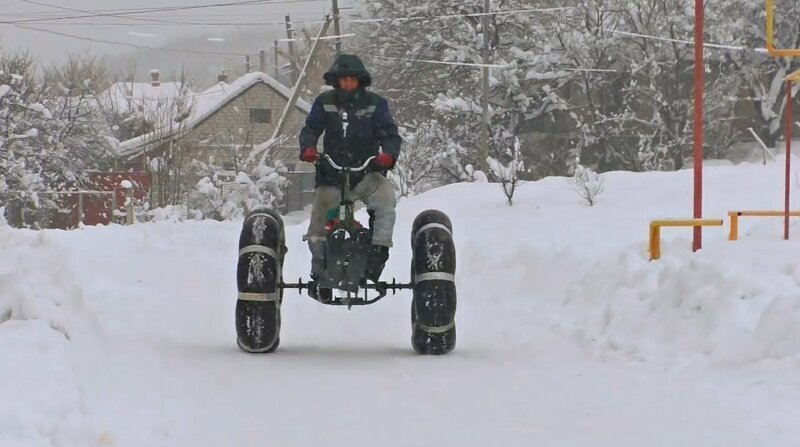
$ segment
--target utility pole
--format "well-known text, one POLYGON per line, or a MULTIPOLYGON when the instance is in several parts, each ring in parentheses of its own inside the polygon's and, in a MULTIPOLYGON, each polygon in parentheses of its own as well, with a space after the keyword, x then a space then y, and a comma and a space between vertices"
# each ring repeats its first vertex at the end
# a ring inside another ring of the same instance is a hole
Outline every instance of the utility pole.
POLYGON ((280 79, 279 55, 279 41, 274 39, 273 50, 273 75, 275 79, 280 79))
POLYGON ((303 67, 299 74, 298 79, 292 89, 291 96, 286 104, 274 130, 273 136, 267 145, 254 146, 252 157, 258 156, 258 152, 262 154, 260 164, 264 164, 271 147, 278 143, 281 134, 285 128, 291 111, 300 95, 307 75, 307 70, 312 60, 316 58, 319 50, 322 44, 322 37, 326 35, 330 27, 331 21, 330 17, 326 15, 325 22, 314 41, 303 67))
POLYGON ((298 75, 297 71, 297 67, 295 63, 296 57, 294 37, 294 30, 291 23, 290 15, 286 15, 285 18, 286 29, 288 42, 288 46, 290 58, 290 64, 292 68, 291 78, 293 84, 297 81, 298 75))
POLYGON ((489 155, 489 53, 489 18, 490 4, 491 0, 484 0, 484 14, 482 18, 483 46, 483 64, 485 65, 482 69, 482 101, 483 109, 482 114, 481 133, 480 148, 477 162, 479 169, 485 172, 489 169, 487 159, 489 155))
POLYGON ((266 50, 262 49, 259 52, 259 71, 263 73, 267 73, 267 71, 266 66, 267 68, 266 50))
MULTIPOLYGON (((340 12, 338 2, 338 0, 332 0, 332 10, 334 25, 334 32, 335 36, 340 36, 341 36, 340 19, 340 12)), ((337 56, 342 53, 342 38, 338 37, 335 40, 335 48, 337 56)))

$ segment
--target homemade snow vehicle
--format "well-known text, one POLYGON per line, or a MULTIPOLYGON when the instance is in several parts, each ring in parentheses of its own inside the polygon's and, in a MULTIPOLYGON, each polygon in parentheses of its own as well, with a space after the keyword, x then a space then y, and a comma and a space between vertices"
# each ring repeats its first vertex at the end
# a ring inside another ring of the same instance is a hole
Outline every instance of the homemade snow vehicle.
POLYGON ((277 349, 280 341, 281 307, 285 289, 302 291, 311 287, 334 290, 328 299, 316 299, 324 305, 353 307, 371 305, 386 297, 390 290, 393 294, 406 289, 413 291, 411 311, 413 349, 420 354, 440 355, 453 351, 456 341, 455 313, 457 301, 455 279, 456 258, 450 219, 441 211, 429 210, 419 214, 413 223, 411 236, 412 252, 410 283, 382 282, 373 283, 364 278, 371 241, 371 231, 360 224, 354 217, 354 201, 350 196, 350 173, 368 170, 374 157, 358 167, 340 167, 327 154, 322 154, 333 168, 341 173, 343 180, 340 206, 326 224, 326 269, 318 283, 299 281, 295 283, 284 283, 282 265, 288 250, 285 243, 284 224, 279 214, 269 209, 255 209, 245 219, 240 239, 237 278, 239 292, 235 315, 238 345, 243 351, 251 353, 271 353, 277 349))

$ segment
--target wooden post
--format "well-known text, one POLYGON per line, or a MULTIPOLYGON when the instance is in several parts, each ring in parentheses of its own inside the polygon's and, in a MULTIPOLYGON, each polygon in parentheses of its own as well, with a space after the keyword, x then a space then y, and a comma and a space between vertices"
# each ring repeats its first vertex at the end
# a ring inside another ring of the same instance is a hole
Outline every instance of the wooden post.
POLYGON ((83 199, 83 195, 81 192, 77 192, 78 196, 79 215, 79 219, 78 226, 80 226, 83 222, 84 210, 83 199))
MULTIPOLYGON (((332 11, 334 23, 334 34, 337 36, 341 36, 340 19, 340 12, 338 2, 338 0, 332 0, 332 11)), ((335 42, 335 48, 337 56, 342 53, 342 39, 339 37, 336 37, 335 42)))
POLYGON ((285 20, 288 43, 288 47, 290 58, 290 64, 292 68, 291 78, 293 84, 297 82, 298 76, 298 72, 296 64, 296 57, 294 37, 294 30, 291 23, 290 16, 286 14, 285 20))
POLYGON ((133 188, 128 188, 126 195, 126 225, 132 225, 135 223, 134 202, 134 196, 133 192, 134 192, 133 188))
POLYGON ((278 80, 280 76, 279 57, 279 41, 275 39, 273 46, 273 76, 278 80))

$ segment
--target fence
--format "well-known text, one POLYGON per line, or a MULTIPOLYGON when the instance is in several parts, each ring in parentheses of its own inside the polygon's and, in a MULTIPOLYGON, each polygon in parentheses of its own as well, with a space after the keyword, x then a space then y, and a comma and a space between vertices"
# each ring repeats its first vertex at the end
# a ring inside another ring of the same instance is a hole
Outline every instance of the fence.
POLYGON ((132 219, 134 188, 124 188, 120 187, 107 191, 96 191, 92 190, 45 192, 10 191, 4 194, 8 199, 6 203, 6 220, 12 227, 43 229, 47 228, 66 229, 74 229, 81 225, 107 225, 111 223, 130 224, 132 219))
POLYGON ((33 228, 53 228, 68 229, 75 228, 82 224, 90 225, 107 224, 112 220, 111 211, 114 207, 115 191, 75 191, 53 192, 39 192, 33 193, 21 191, 12 191, 7 194, 9 198, 6 208, 6 219, 11 226, 33 228))
MULTIPOLYGON (((5 219, 13 227, 43 229, 47 228, 72 229, 84 225, 132 224, 136 221, 147 221, 154 217, 148 207, 142 205, 147 202, 151 186, 149 181, 131 181, 132 188, 120 186, 127 178, 121 177, 130 173, 112 174, 121 178, 109 177, 104 184, 97 183, 98 190, 63 191, 49 192, 8 191, 0 195, 0 205, 6 208, 5 219), (99 190, 107 186, 108 190, 99 190)), ((285 193, 282 212, 300 211, 312 202, 315 188, 314 172, 306 172, 293 169, 282 174, 289 180, 285 193)), ((194 211, 200 211, 206 218, 221 219, 218 206, 211 202, 207 195, 190 190, 185 199, 186 213, 190 214, 194 211)), ((242 196, 246 196, 248 186, 232 182, 226 182, 217 186, 219 200, 227 200, 232 193, 239 192, 242 196)))

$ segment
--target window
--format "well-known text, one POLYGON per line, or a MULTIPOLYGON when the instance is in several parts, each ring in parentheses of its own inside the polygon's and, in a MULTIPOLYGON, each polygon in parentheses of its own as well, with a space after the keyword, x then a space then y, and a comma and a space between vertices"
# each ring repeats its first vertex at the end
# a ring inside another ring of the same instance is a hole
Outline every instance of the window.
POLYGON ((266 124, 271 123, 271 109, 255 108, 253 109, 249 109, 249 117, 251 122, 256 123, 266 124))

